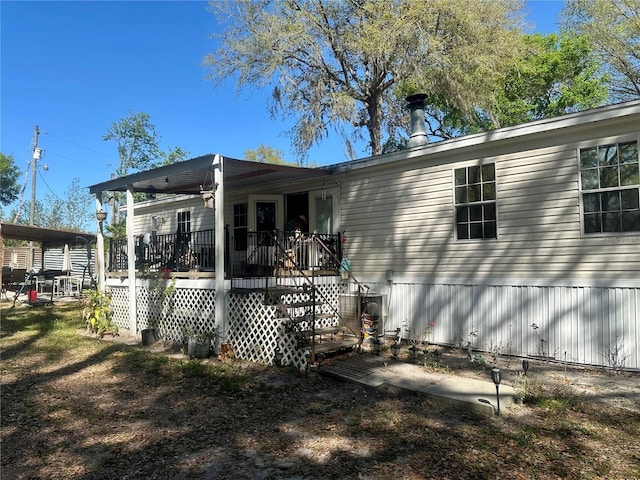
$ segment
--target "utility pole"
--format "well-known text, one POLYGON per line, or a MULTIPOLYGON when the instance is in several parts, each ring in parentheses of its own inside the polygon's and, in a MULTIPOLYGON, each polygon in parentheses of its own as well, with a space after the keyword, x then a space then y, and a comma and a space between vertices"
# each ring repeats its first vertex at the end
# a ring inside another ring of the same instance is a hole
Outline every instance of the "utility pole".
MULTIPOLYGON (((41 155, 41 151, 38 147, 39 128, 37 124, 34 129, 34 134, 32 144, 33 151, 32 160, 32 175, 31 196, 30 213, 29 226, 35 226, 35 214, 36 192, 37 165, 41 155)), ((27 263, 26 267, 28 272, 33 271, 35 251, 34 250, 33 241, 29 241, 29 245, 27 263)))
POLYGON ((40 150, 38 147, 39 128, 37 124, 34 130, 34 134, 32 143, 33 148, 32 165, 32 179, 31 194, 30 217, 30 226, 35 226, 35 213, 36 191, 37 164, 40 157, 40 150))

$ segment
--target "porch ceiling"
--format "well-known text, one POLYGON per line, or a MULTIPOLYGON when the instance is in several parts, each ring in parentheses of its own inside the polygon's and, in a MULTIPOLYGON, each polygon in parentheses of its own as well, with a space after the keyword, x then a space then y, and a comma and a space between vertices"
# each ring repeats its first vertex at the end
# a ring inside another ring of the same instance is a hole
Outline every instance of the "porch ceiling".
MULTIPOLYGON (((89 187, 91 193, 111 191, 125 191, 129 185, 134 192, 178 194, 199 194, 201 185, 208 187, 212 184, 214 154, 208 154, 203 156, 177 163, 129 175, 93 185, 89 187)), ((226 190, 232 190, 252 187, 257 185, 261 186, 321 177, 331 175, 332 170, 321 168, 303 168, 246 161, 224 157, 224 182, 226 190)))

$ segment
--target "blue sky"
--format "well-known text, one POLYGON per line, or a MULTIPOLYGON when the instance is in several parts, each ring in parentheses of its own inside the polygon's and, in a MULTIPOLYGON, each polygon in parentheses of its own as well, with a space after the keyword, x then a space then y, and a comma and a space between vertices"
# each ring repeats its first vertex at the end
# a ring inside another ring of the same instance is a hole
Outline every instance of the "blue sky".
MULTIPOLYGON (((207 1, 92 1, 1 1, 0 8, 0 152, 12 156, 23 172, 32 154, 31 143, 35 125, 40 127, 39 146, 45 151, 40 165, 48 164, 48 172, 40 170, 37 182, 37 198, 42 199, 49 193, 62 198, 75 176, 85 187, 106 180, 118 163, 115 143, 102 141, 102 137, 113 123, 133 112, 147 112, 159 133, 163 150, 178 145, 193 157, 210 152, 241 159, 245 151, 264 144, 281 150, 287 160, 295 160, 285 133, 291 127, 286 121, 272 121, 267 110, 268 90, 236 93, 232 78, 218 89, 205 79, 206 72, 201 65, 202 58, 216 47, 208 35, 216 30, 215 16, 207 11, 207 1)), ((533 31, 548 33, 556 30, 558 14, 564 3, 560 1, 528 1, 527 8, 533 31)), ((320 165, 345 161, 344 150, 337 136, 332 136, 309 152, 309 159, 320 165)), ((7 216, 13 205, 3 209, 7 216)), ((357 156, 366 156, 361 147, 357 156)), ((30 199, 30 186, 25 196, 30 199)))

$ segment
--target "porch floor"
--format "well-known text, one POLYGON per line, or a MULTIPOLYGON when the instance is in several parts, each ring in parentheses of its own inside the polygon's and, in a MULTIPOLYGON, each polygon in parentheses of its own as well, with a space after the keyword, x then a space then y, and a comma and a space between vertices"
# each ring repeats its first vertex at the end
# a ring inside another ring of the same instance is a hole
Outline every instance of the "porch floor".
MULTIPOLYGON (((330 376, 354 383, 358 383, 376 388, 384 386, 426 394, 440 400, 455 404, 459 407, 486 414, 493 415, 496 407, 496 389, 492 381, 485 381, 427 370, 423 365, 408 362, 394 358, 386 353, 382 353, 378 356, 368 353, 364 353, 344 359, 339 359, 330 364, 321 366, 319 370, 321 374, 330 376)), ((512 403, 515 392, 513 388, 507 385, 500 384, 500 408, 506 408, 512 403)))

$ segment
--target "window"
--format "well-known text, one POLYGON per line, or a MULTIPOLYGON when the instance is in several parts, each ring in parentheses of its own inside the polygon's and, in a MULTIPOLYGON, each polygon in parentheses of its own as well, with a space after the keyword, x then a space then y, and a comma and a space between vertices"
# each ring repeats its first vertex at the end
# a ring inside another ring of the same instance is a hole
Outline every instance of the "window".
POLYGON ((638 149, 638 141, 592 147, 580 150, 580 173, 583 213, 584 233, 589 234, 609 232, 635 232, 640 231, 640 175, 638 149))
POLYGON ((190 233, 190 211, 182 211, 177 213, 177 232, 180 234, 184 234, 188 236, 190 233))
POLYGON ((238 204, 234 204, 234 251, 243 251, 247 250, 247 238, 248 224, 247 203, 240 203, 238 204))
POLYGON ((479 166, 473 166, 455 169, 454 173, 455 191, 455 211, 456 233, 458 240, 484 239, 497 239, 496 192, 495 163, 479 166))

